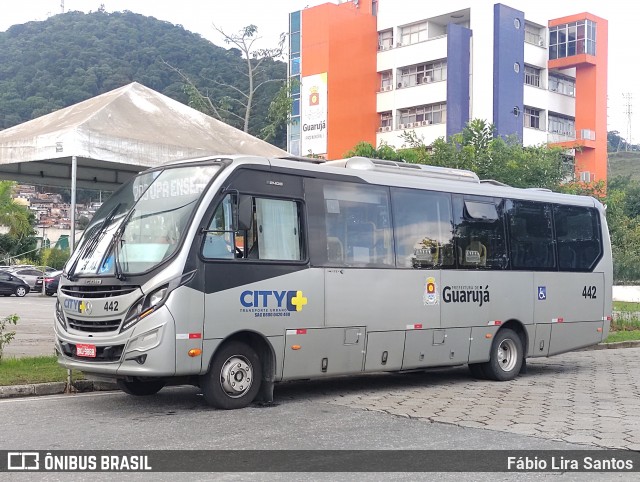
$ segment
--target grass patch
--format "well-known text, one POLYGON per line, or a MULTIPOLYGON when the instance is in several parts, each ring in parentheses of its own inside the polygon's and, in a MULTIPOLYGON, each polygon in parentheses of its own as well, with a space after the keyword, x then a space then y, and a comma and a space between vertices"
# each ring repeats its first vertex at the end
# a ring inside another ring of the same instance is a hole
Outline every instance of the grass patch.
POLYGON ((615 311, 638 312, 640 312, 640 303, 636 302, 613 301, 613 310, 615 311))
POLYGON ((633 341, 640 340, 640 330, 628 330, 624 331, 617 331, 611 332, 605 341, 605 343, 612 343, 626 341, 633 341))
MULTIPOLYGON (((3 358, 0 362, 0 386, 16 385, 49 382, 66 381, 67 375, 67 370, 59 365, 55 356, 42 356, 38 357, 10 358, 3 358)), ((80 372, 74 371, 73 376, 74 380, 83 378, 80 372)))

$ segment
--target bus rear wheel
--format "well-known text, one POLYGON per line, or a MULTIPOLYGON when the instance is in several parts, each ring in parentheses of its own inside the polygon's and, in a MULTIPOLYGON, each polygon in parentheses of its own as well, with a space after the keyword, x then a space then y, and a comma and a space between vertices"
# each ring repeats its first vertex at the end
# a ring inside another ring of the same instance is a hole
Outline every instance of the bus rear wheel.
POLYGON ((202 377, 201 386, 205 400, 209 404, 217 408, 226 410, 243 408, 249 405, 256 397, 260 388, 262 371, 260 358, 250 346, 242 342, 234 341, 224 345, 214 356, 208 373, 202 377))
POLYGON ((487 378, 499 381, 505 381, 514 379, 520 371, 522 365, 524 353, 522 340, 516 332, 508 328, 499 331, 496 335, 492 345, 490 359, 487 363, 483 365, 483 371, 487 378))
POLYGON ((163 380, 143 381, 136 379, 130 380, 118 379, 116 383, 119 389, 130 395, 137 396, 148 396, 153 395, 160 391, 164 387, 166 382, 163 380))

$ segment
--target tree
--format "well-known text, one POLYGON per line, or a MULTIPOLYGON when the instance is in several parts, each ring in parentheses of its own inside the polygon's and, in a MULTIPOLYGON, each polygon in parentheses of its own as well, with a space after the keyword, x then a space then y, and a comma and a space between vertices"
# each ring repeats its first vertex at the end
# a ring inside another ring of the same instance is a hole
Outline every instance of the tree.
POLYGON ((19 238, 30 236, 34 234, 30 218, 30 213, 27 208, 16 203, 12 198, 14 188, 17 183, 10 181, 0 181, 0 224, 4 225, 9 227, 9 234, 14 237, 19 238))
POLYGON ((404 147, 396 150, 383 144, 378 149, 366 143, 359 144, 347 155, 359 155, 390 160, 403 160, 407 162, 469 170, 473 171, 482 179, 491 179, 505 183, 515 187, 534 187, 556 189, 572 174, 571 166, 564 161, 564 149, 544 145, 534 146, 523 146, 514 138, 506 138, 494 137, 494 126, 481 119, 472 119, 461 133, 452 136, 447 140, 441 137, 428 146, 414 131, 405 131, 401 136, 404 142, 404 147))
POLYGON ((300 86, 300 82, 296 80, 287 80, 282 86, 270 104, 267 117, 267 124, 262 128, 260 132, 262 139, 268 142, 274 142, 278 145, 278 140, 282 137, 286 139, 286 127, 290 123, 294 92, 299 92, 300 86))
POLYGON ((239 53, 245 64, 245 69, 237 72, 247 80, 244 85, 238 85, 237 76, 233 76, 234 83, 227 81, 220 75, 208 80, 230 93, 213 99, 208 91, 203 92, 189 76, 182 71, 165 62, 173 71, 179 74, 185 83, 184 90, 189 99, 189 105, 194 108, 224 121, 229 117, 240 121, 244 132, 249 132, 250 121, 252 117, 255 95, 258 90, 269 83, 282 82, 287 79, 281 78, 269 78, 266 74, 265 65, 282 57, 286 36, 282 34, 277 47, 259 49, 255 47, 255 43, 262 38, 257 36, 258 27, 252 24, 245 27, 237 33, 230 34, 214 24, 213 28, 223 36, 224 42, 235 47, 227 51, 227 55, 233 56, 239 53), (236 96, 229 94, 234 92, 236 96))
MULTIPOLYGON (((246 63, 246 72, 242 73, 247 77, 248 83, 248 88, 244 91, 233 85, 222 82, 221 85, 228 87, 234 90, 244 98, 245 102, 237 101, 244 109, 244 132, 248 132, 254 96, 257 90, 267 83, 283 81, 285 79, 268 79, 260 80, 260 77, 264 70, 261 66, 267 59, 274 60, 282 57, 283 53, 286 36, 281 34, 278 46, 274 48, 255 49, 253 44, 261 38, 257 36, 258 27, 252 24, 241 29, 239 33, 233 34, 228 34, 219 27, 213 25, 214 29, 220 33, 224 38, 225 43, 234 45, 240 50, 246 63)), ((232 101, 236 99, 229 97, 222 100, 232 101)))
POLYGON ((62 269, 69 258, 70 254, 68 249, 63 249, 52 248, 48 249, 44 249, 42 255, 42 261, 43 265, 51 267, 57 269, 62 269))

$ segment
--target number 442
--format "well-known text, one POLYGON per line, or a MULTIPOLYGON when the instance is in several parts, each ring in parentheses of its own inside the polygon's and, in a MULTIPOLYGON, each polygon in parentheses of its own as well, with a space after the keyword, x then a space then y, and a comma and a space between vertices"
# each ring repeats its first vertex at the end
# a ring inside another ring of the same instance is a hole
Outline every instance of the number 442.
POLYGON ((582 295, 585 299, 587 298, 592 299, 596 299, 596 286, 584 286, 583 288, 582 295))

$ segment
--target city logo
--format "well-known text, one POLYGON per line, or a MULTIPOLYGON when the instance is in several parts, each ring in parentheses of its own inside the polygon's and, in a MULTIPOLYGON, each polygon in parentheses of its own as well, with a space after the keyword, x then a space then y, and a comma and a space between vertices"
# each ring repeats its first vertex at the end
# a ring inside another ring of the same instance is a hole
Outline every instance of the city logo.
POLYGON ((83 300, 65 299, 64 302, 64 308, 68 311, 78 312, 77 313, 90 315, 92 312, 92 306, 91 302, 83 300))
POLYGON ((320 99, 318 89, 319 91, 318 87, 314 86, 310 88, 309 103, 310 106, 315 106, 319 105, 320 99))
POLYGON ((438 295, 437 290, 436 281, 434 277, 430 277, 426 280, 424 296, 423 297, 423 301, 425 305, 434 305, 438 304, 438 295))
POLYGON ((240 293, 240 303, 245 308, 241 311, 250 311, 255 312, 259 311, 266 312, 300 312, 309 301, 300 290, 294 291, 282 291, 260 290, 253 291, 247 290, 240 293))

